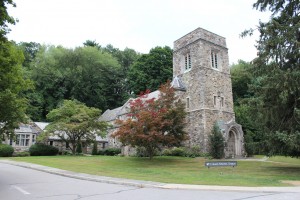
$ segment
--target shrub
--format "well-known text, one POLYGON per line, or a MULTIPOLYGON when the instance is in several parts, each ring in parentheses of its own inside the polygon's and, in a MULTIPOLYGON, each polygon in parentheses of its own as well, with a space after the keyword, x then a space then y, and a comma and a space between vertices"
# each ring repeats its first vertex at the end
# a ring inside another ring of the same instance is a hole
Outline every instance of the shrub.
POLYGON ((59 155, 74 155, 69 151, 63 151, 59 153, 61 154, 59 155))
POLYGON ((23 157, 30 156, 30 153, 26 151, 27 152, 17 152, 13 155, 16 157, 23 157))
POLYGON ((191 157, 193 158, 203 156, 202 152, 201 154, 201 150, 200 146, 192 146, 194 147, 186 148, 185 149, 185 156, 187 157, 191 157))
MULTIPOLYGON (((149 154, 145 147, 136 147, 136 151, 135 156, 140 157, 149 157, 149 154)), ((154 156, 156 156, 161 155, 160 151, 157 149, 155 149, 153 155, 154 156)))
POLYGON ((183 157, 187 155, 186 154, 184 148, 180 147, 176 147, 171 150, 171 155, 174 156, 179 156, 183 157))
POLYGON ((57 155, 59 150, 55 147, 48 145, 44 145, 46 144, 38 143, 40 144, 35 144, 30 147, 29 150, 31 156, 48 156, 57 155))
POLYGON ((9 145, 5 144, 0 144, 0 156, 3 157, 11 157, 14 151, 13 147, 9 145))
POLYGON ((209 137, 210 145, 210 155, 213 157, 211 158, 220 159, 224 157, 224 147, 225 147, 224 143, 224 139, 222 134, 220 130, 218 125, 216 124, 215 123, 213 130, 212 129, 212 133, 209 137))
POLYGON ((162 155, 167 156, 175 156, 188 157, 192 157, 192 158, 201 156, 201 154, 200 147, 196 146, 194 147, 175 147, 171 149, 164 149, 162 153, 162 155))
POLYGON ((147 152, 145 147, 136 147, 136 151, 135 156, 140 157, 149 157, 149 156, 148 152, 147 152))
POLYGON ((103 150, 99 150, 98 153, 98 155, 105 155, 105 151, 103 150))
POLYGON ((171 149, 164 149, 162 153, 163 156, 172 156, 172 152, 171 149))
POLYGON ((121 149, 119 148, 108 148, 104 150, 99 150, 98 153, 98 155, 104 155, 113 156, 117 155, 121 153, 121 149))
POLYGON ((104 150, 104 155, 114 156, 117 155, 121 153, 121 149, 119 148, 109 148, 104 150))

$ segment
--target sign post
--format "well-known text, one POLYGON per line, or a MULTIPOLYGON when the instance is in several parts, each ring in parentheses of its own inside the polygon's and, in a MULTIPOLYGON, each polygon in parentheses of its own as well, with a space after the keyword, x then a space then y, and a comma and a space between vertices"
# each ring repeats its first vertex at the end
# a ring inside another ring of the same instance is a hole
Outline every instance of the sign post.
POLYGON ((227 167, 225 166, 233 167, 237 166, 237 161, 213 161, 209 162, 205 162, 205 166, 209 168, 212 167, 227 167))

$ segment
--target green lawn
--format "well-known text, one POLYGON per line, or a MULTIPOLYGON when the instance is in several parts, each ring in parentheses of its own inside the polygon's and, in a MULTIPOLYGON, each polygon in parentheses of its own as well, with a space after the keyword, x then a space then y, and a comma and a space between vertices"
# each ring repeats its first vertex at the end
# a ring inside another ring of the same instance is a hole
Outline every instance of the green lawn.
POLYGON ((270 159, 276 162, 248 161, 238 161, 238 166, 234 168, 230 167, 214 167, 209 169, 204 166, 205 158, 199 158, 165 157, 155 157, 152 161, 147 158, 127 157, 90 156, 55 156, 51 157, 22 157, 8 158, 12 160, 34 163, 48 166, 72 171, 98 175, 133 179, 154 181, 168 183, 194 184, 240 186, 286 186, 280 180, 300 180, 300 159, 280 157, 274 157, 270 159))

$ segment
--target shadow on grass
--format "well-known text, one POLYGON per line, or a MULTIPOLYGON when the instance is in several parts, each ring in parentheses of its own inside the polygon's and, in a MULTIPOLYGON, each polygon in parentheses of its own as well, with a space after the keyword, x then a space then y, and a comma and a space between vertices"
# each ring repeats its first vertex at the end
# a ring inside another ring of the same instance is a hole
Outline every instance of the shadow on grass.
POLYGON ((268 171, 272 171, 276 173, 277 174, 279 174, 285 176, 292 176, 291 178, 299 179, 300 177, 300 167, 283 166, 268 166, 267 169, 268 171))

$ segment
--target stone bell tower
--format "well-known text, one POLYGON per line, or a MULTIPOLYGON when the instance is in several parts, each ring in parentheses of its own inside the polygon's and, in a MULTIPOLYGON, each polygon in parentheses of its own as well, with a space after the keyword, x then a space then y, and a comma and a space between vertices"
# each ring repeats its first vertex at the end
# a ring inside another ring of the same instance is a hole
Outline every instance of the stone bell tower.
POLYGON ((186 145, 191 146, 200 146, 203 152, 207 152, 209 147, 209 142, 208 138, 212 131, 214 124, 218 123, 225 139, 225 157, 236 157, 244 155, 243 138, 243 133, 240 125, 235 122, 235 115, 233 109, 233 103, 231 79, 229 66, 228 51, 225 38, 201 28, 196 29, 174 42, 173 67, 173 74, 174 78, 172 84, 175 89, 182 100, 186 102, 187 120, 187 131, 190 138, 186 145))

